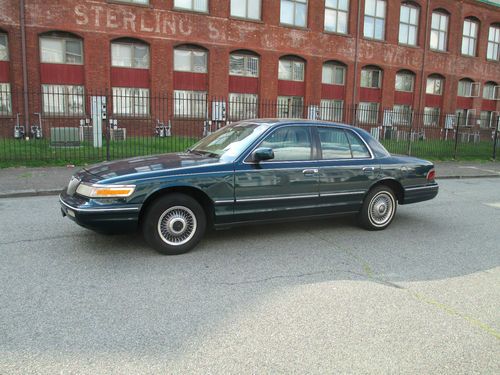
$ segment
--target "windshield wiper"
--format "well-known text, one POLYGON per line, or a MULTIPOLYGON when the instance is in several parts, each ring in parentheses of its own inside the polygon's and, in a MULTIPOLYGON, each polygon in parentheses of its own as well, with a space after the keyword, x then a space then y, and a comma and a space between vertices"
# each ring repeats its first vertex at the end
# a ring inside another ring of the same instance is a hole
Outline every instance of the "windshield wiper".
POLYGON ((192 149, 188 149, 187 152, 192 153, 203 156, 214 157, 219 157, 219 155, 210 151, 204 150, 192 149))

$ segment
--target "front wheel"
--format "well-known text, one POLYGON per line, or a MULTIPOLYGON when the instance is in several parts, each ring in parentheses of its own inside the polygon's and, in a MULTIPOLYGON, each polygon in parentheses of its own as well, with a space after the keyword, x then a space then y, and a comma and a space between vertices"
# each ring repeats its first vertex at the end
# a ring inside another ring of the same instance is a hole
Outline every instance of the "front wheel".
POLYGON ((394 218, 397 208, 397 200, 395 195, 391 188, 382 185, 374 188, 367 194, 363 203, 361 210, 358 215, 358 221, 361 226, 369 230, 382 230, 388 227, 394 218))
POLYGON ((184 253, 189 251, 196 246, 203 236, 206 228, 206 218, 205 213, 201 205, 194 199, 189 196, 182 194, 170 194, 156 200, 152 205, 146 214, 143 224, 143 234, 147 242, 159 252, 166 255, 175 255, 184 253))

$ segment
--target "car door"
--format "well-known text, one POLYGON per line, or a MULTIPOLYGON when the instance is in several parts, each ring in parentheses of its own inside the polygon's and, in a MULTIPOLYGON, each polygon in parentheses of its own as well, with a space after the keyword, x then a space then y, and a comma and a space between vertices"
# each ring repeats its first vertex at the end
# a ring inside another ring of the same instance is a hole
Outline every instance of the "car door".
POLYGON ((380 171, 380 166, 378 162, 373 156, 365 143, 355 131, 345 128, 329 126, 317 126, 316 131, 319 153, 319 185, 320 197, 319 212, 324 213, 338 213, 358 211, 361 207, 364 196, 371 185, 375 182, 380 171))
POLYGON ((254 149, 261 147, 272 148, 274 155, 273 159, 256 163, 251 160, 251 152, 245 159, 235 165, 235 200, 234 217, 235 221, 257 221, 271 219, 281 219, 312 214, 317 207, 319 195, 319 186, 318 163, 316 159, 317 153, 310 126, 286 125, 273 130, 254 149))

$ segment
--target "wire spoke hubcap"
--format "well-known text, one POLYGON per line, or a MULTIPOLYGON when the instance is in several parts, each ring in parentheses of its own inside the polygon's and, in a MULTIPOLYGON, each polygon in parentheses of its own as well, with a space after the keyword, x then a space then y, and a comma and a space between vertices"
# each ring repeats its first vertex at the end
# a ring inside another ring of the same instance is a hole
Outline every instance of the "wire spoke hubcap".
POLYGON ((191 240, 196 231, 197 225, 197 221, 194 213, 189 208, 182 206, 175 206, 166 210, 160 217, 158 221, 158 232, 163 241, 172 246, 179 246, 184 244, 191 240))
POLYGON ((372 198, 369 208, 369 213, 370 219, 372 223, 378 226, 384 225, 392 218, 394 211, 394 200, 392 196, 386 192, 380 192, 372 198))

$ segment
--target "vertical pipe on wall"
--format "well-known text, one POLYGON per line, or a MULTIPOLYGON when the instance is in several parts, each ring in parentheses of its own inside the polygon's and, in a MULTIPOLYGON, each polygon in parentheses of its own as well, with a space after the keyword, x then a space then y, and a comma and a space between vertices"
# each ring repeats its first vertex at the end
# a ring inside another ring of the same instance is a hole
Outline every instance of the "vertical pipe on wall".
POLYGON ((424 32, 423 55, 422 59, 421 72, 420 92, 419 99, 417 107, 417 111, 423 113, 425 105, 424 101, 425 95, 424 85, 426 85, 425 67, 427 52, 429 45, 428 31, 430 23, 429 17, 430 5, 430 0, 427 0, 426 9, 426 22, 424 32))
POLYGON ((25 25, 25 4, 24 0, 19 0, 20 10, 20 15, 21 37, 22 59, 23 83, 23 91, 24 99, 23 97, 24 105, 24 117, 25 129, 28 129, 29 125, 29 118, 28 95, 27 68, 26 40, 25 25))
POLYGON ((355 47, 354 74, 354 82, 353 97, 352 106, 356 106, 357 96, 357 81, 358 73, 357 75, 358 65, 358 60, 359 40, 361 13, 361 0, 358 0, 358 11, 357 15, 356 32, 355 43, 355 47))

